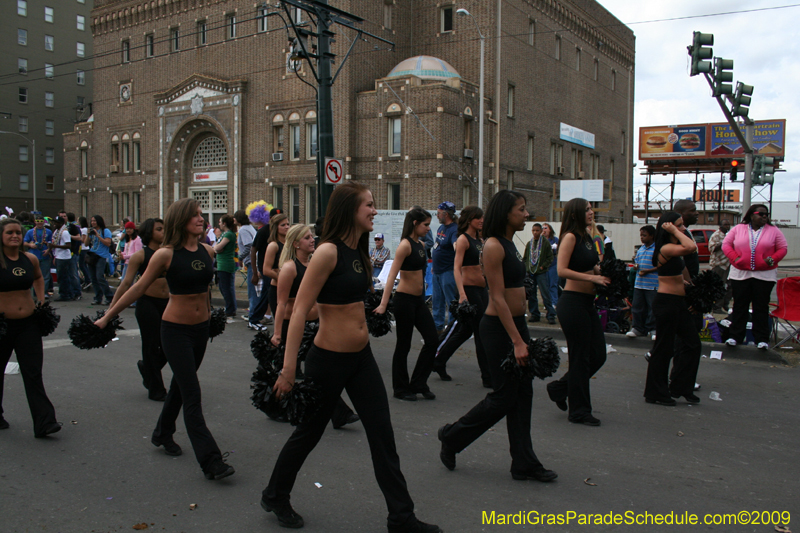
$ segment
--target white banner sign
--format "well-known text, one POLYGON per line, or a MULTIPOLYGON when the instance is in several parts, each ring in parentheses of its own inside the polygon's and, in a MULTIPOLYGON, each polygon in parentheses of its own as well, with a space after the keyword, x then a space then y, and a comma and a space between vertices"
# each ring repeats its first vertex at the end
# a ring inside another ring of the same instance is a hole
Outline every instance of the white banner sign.
POLYGON ((560 180, 560 194, 559 201, 565 202, 575 198, 583 198, 589 201, 597 202, 604 201, 604 184, 603 180, 560 180))
POLYGON ((206 182, 223 181, 227 181, 227 171, 212 171, 214 172, 194 173, 193 178, 195 182, 206 182))
POLYGON ((567 141, 571 142, 593 149, 595 148, 595 136, 593 133, 587 132, 564 123, 560 123, 560 138, 567 141))

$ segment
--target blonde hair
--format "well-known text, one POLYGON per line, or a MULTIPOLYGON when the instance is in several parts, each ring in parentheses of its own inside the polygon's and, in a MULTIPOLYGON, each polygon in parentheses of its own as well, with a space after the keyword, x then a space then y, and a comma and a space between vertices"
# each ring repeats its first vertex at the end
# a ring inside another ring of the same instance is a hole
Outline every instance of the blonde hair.
POLYGON ((170 247, 177 249, 182 248, 189 235, 186 229, 186 227, 192 218, 197 215, 198 205, 197 200, 190 198, 183 198, 170 205, 164 218, 164 238, 162 243, 162 247, 170 247))
POLYGON ((288 261, 292 261, 297 257, 296 248, 293 246, 304 237, 307 232, 312 232, 312 226, 300 224, 295 224, 288 230, 285 243, 279 261, 279 265, 283 265, 288 261))

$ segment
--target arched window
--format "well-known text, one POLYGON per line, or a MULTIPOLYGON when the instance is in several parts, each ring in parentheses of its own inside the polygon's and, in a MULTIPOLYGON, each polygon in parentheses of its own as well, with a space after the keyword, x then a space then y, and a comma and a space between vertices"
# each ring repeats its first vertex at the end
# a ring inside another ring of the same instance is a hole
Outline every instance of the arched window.
POLYGON ((223 142, 219 137, 213 136, 209 136, 199 143, 195 151, 192 162, 192 168, 227 167, 227 151, 223 142))

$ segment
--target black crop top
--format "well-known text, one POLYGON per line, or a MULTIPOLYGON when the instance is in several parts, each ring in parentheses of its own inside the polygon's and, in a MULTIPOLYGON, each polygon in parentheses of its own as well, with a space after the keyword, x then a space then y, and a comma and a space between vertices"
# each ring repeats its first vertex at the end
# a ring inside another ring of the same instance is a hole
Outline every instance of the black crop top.
POLYGON ((415 243, 412 239, 406 237, 411 247, 411 252, 404 260, 400 268, 401 271, 417 271, 424 270, 427 265, 427 257, 425 252, 424 245, 421 241, 415 243))
POLYGON ((479 239, 474 239, 469 235, 465 233, 469 246, 464 254, 462 266, 476 266, 480 264, 480 256, 482 252, 483 244, 479 239))
POLYGON ((337 261, 333 270, 321 289, 316 302, 323 304, 344 305, 363 301, 369 288, 369 279, 365 273, 365 268, 371 267, 363 264, 359 250, 350 248, 341 242, 335 243, 337 250, 337 261))
POLYGON ((505 288, 519 288, 524 286, 525 268, 521 257, 514 243, 504 238, 499 238, 498 240, 502 246, 505 252, 502 264, 502 268, 505 288))
MULTIPOLYGON (((664 263, 657 267, 658 275, 661 276, 671 276, 682 275, 685 265, 683 257, 679 256, 675 256, 664 263)), ((664 258, 662 254, 659 253, 659 257, 664 258)))
POLYGON ((198 249, 193 253, 184 248, 174 249, 170 266, 166 273, 166 278, 170 293, 176 295, 198 294, 207 292, 213 276, 213 270, 212 259, 203 245, 198 243, 198 249))
MULTIPOLYGON (((152 249, 148 246, 144 246, 143 249, 144 255, 144 259, 138 270, 138 275, 143 276, 147 268, 152 257, 156 251, 152 249)), ((160 278, 164 278, 166 274, 162 272, 160 278)))
POLYGON ((585 272, 593 270, 595 266, 599 263, 599 256, 591 239, 584 236, 579 236, 573 233, 576 238, 576 242, 568 264, 568 269, 578 272, 585 272))
POLYGON ((307 267, 300 262, 296 257, 294 260, 297 274, 291 286, 289 294, 289 298, 295 298, 297 294, 298 290, 306 271, 307 267))
POLYGON ((32 287, 34 279, 34 268, 32 263, 25 253, 19 251, 19 258, 15 261, 10 260, 7 256, 5 257, 6 269, 0 269, 0 292, 10 292, 14 291, 27 290, 32 287))

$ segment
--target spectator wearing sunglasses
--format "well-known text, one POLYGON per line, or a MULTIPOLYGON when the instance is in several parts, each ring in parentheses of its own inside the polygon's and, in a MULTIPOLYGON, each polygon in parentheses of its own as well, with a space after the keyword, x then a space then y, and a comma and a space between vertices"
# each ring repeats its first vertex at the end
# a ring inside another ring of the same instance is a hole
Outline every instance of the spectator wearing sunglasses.
POLYGON ((769 346, 768 342, 769 332, 768 318, 770 297, 777 280, 777 268, 779 261, 787 254, 787 242, 781 231, 770 223, 768 207, 763 204, 754 204, 746 212, 742 222, 728 232, 721 247, 731 264, 729 279, 731 284, 734 302, 729 336, 725 343, 733 347, 745 341, 749 310, 752 303, 752 319, 754 340, 759 349, 766 350, 769 346))

